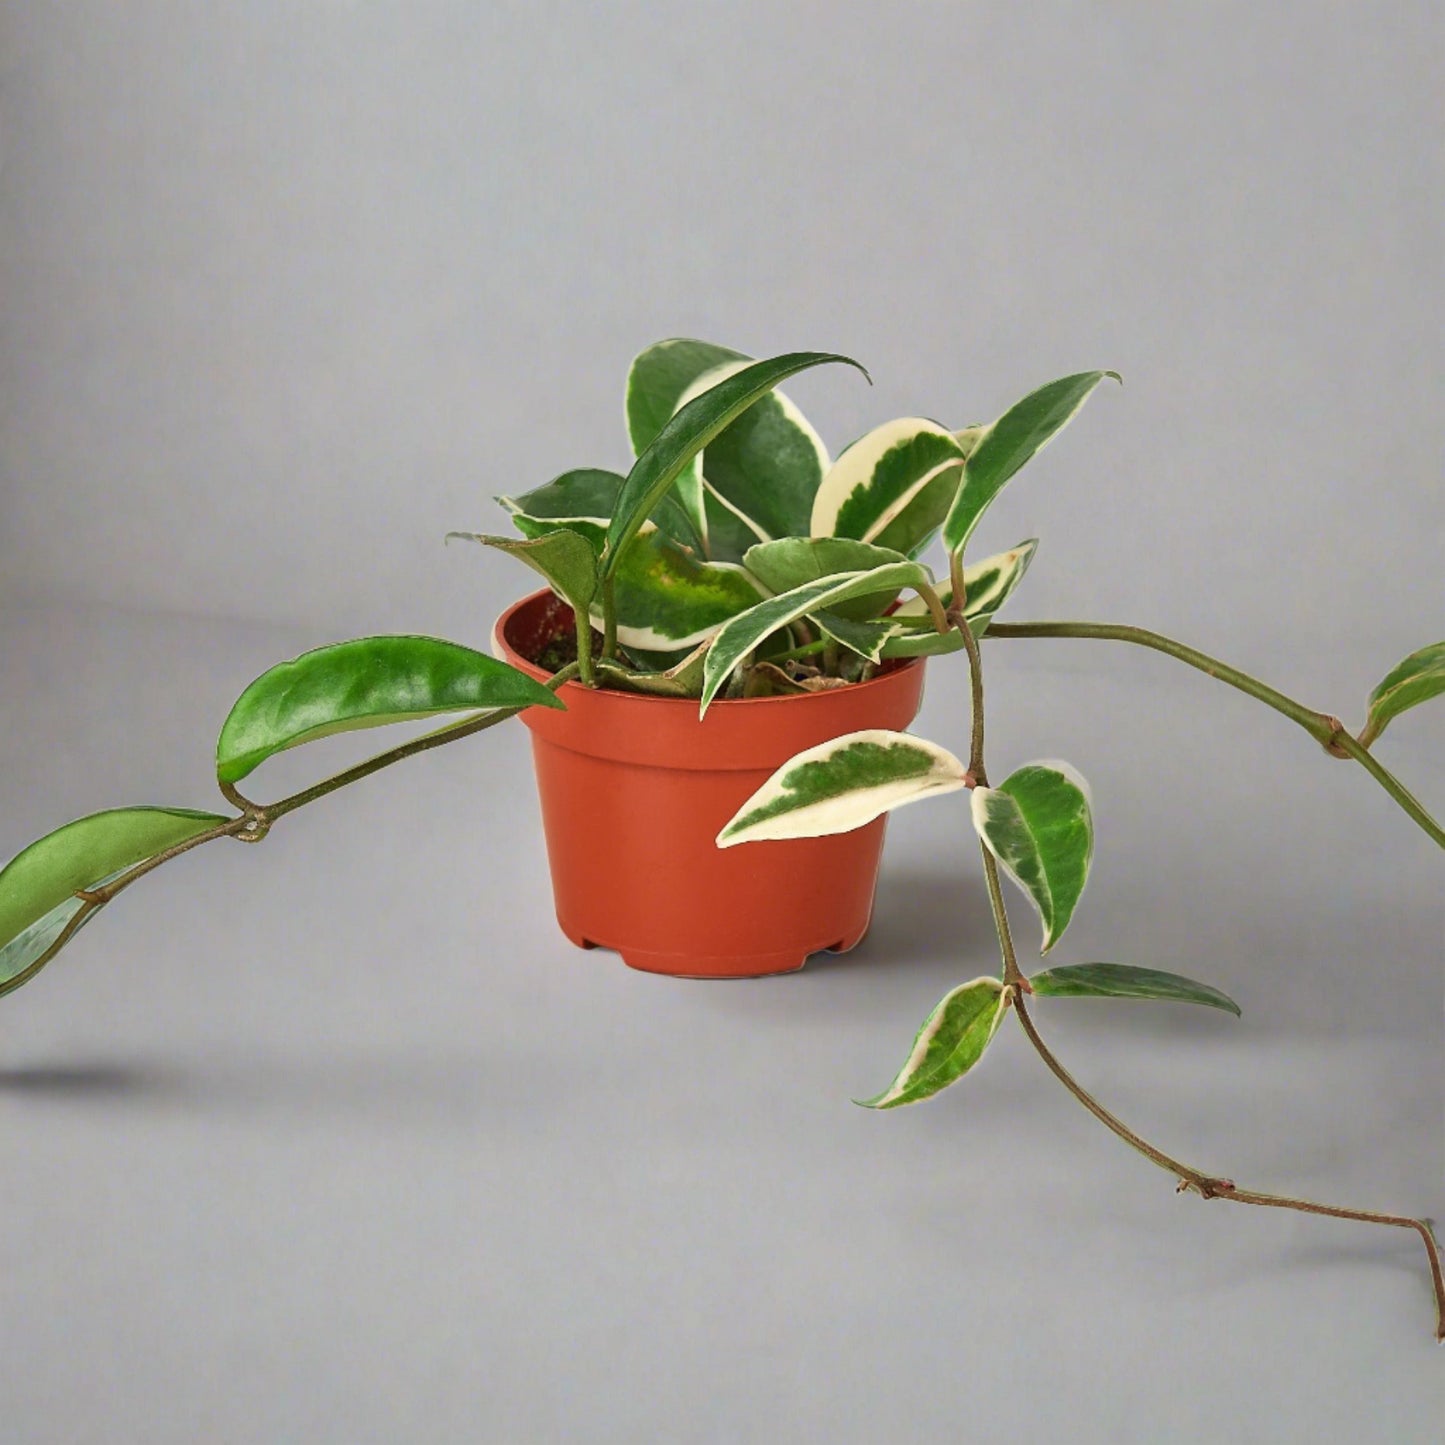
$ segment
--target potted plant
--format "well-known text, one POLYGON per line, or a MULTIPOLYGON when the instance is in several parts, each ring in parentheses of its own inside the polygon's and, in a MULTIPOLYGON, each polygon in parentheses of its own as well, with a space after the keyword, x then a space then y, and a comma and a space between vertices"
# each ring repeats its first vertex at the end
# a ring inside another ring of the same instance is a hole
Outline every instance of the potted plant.
POLYGON ((1093 833, 1087 784, 1064 762, 1028 763, 994 786, 986 772, 982 638, 1070 637, 1122 641, 1159 650, 1253 696, 1296 722, 1333 756, 1359 763, 1441 847, 1445 832, 1371 751, 1384 727, 1407 708, 1445 691, 1445 642, 1423 648, 1391 670, 1372 695, 1360 734, 1193 648, 1138 628, 1086 623, 993 621, 1026 572, 1035 543, 968 564, 967 543, 993 497, 1113 373, 1087 370, 1040 387, 989 424, 955 430, 920 417, 884 422, 833 459, 778 384, 812 366, 858 363, 831 353, 794 353, 759 361, 708 343, 675 339, 642 352, 628 376, 627 420, 637 458, 626 474, 582 469, 503 502, 519 536, 463 534, 525 562, 549 585, 506 610, 493 635, 498 658, 439 638, 375 636, 321 648, 271 669, 243 690, 219 732, 216 777, 233 814, 135 806, 88 815, 31 844, 0 871, 0 995, 29 982, 110 900, 169 859, 219 837, 257 843, 288 813, 393 763, 517 717, 532 730, 559 920, 574 943, 610 945, 638 968, 689 975, 759 974, 796 968, 816 949, 852 947, 867 928, 885 817, 895 806, 967 790, 1000 948, 1000 973, 955 987, 926 1019, 896 1079, 866 1104, 886 1109, 928 1098, 973 1068, 1011 1012, 1047 1067, 1102 1123, 1202 1198, 1317 1213, 1413 1230, 1425 1246, 1445 1339, 1445 1279, 1428 1221, 1260 1193, 1181 1163, 1137 1135, 1076 1083, 1045 1041, 1032 1014, 1039 996, 1171 999, 1239 1013, 1218 989, 1154 968, 1103 962, 1024 973, 1005 906, 1001 876, 1007 873, 1039 912, 1045 954, 1065 931, 1090 873, 1093 833), (459 712, 466 716, 273 803, 255 803, 237 787, 273 754, 334 733, 459 712), (968 761, 904 731, 918 711, 925 658, 956 652, 966 655, 973 685, 968 761), (947 560, 940 578, 918 558, 938 534, 947 560))

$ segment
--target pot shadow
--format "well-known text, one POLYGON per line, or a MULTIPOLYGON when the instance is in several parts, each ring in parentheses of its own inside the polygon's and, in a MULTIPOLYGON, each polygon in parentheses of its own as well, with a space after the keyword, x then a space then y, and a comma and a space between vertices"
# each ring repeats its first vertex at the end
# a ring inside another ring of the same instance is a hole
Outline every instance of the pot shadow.
POLYGON ((125 1102, 174 1096, 184 1091, 184 1076, 174 1071, 134 1062, 96 1060, 66 1065, 40 1065, 0 1068, 0 1096, 67 1101, 125 1102))

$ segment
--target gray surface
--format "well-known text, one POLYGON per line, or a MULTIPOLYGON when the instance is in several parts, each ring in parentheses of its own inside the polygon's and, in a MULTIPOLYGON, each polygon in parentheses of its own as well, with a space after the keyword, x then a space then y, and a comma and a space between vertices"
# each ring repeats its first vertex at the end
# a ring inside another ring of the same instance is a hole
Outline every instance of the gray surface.
MULTIPOLYGON (((228 1442, 857 1441, 1434 1442, 1445 1398, 1422 1252, 1406 1234, 1175 1198, 1170 1179, 1119 1146, 1062 1093, 1011 1030, 967 1084, 920 1108, 873 1116, 847 1102, 883 1084, 927 1010, 950 984, 994 966, 981 886, 958 799, 903 810, 893 819, 874 933, 859 952, 778 980, 708 985, 632 974, 610 954, 573 951, 554 928, 523 733, 509 728, 409 763, 286 820, 259 849, 219 844, 171 865, 114 906, 43 978, 3 1003, 0 1378, 5 1445, 228 1442)), ((1249 1184, 1373 1207, 1440 1212, 1442 1168, 1438 854, 1355 770, 1328 761, 1302 733, 1167 662, 1113 650, 1002 641, 989 648, 995 766, 1065 751, 1094 781, 1101 832, 1095 880, 1059 956, 1160 962, 1226 986, 1244 1003, 1244 1019, 1168 1006, 1041 1004, 1041 1020, 1077 1074, 1161 1145, 1249 1184)), ((241 682, 320 632, 68 609, 1 613, 0 854, 73 813, 133 800, 206 804, 213 731, 241 682)), ((1391 732, 1389 758, 1436 803, 1445 795, 1439 711, 1391 732)), ((255 793, 273 797, 371 748, 350 738, 297 751, 257 774, 255 793)), ((1259 669, 1323 703, 1358 660, 1256 654, 1259 669)), ((934 667, 919 731, 958 746, 963 699, 959 667, 934 667)))

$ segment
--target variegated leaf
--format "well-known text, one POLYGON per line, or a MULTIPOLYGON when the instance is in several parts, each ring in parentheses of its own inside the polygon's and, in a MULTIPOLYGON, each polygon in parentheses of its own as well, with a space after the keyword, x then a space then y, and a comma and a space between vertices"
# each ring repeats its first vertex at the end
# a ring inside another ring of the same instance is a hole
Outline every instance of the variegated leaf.
MULTIPOLYGON (((577 469, 563 474, 543 486, 515 498, 503 496, 496 499, 512 516, 513 522, 525 536, 534 538, 563 527, 583 535, 600 555, 625 479, 619 474, 599 469, 577 469)), ((676 496, 664 495, 653 509, 651 519, 674 541, 703 555, 702 540, 676 496)))
POLYGON ((458 539, 475 541, 514 556, 540 574, 560 597, 581 613, 588 612, 597 589, 597 553, 591 541, 576 530, 560 525, 534 538, 503 537, 484 534, 455 532, 447 534, 447 540, 458 539))
MULTIPOLYGON (((752 546, 743 557, 743 564, 774 594, 784 593, 808 582, 842 574, 868 570, 890 563, 902 563, 908 560, 901 552, 850 539, 826 537, 816 538, 794 536, 752 546)), ((897 588, 842 603, 833 609, 838 616, 861 620, 876 616, 884 611, 898 596, 897 588)))
POLYGON ((874 1109, 892 1108, 921 1101, 941 1091, 971 1069, 979 1061, 998 1028, 1008 1005, 1004 986, 997 978, 981 977, 957 987, 944 997, 922 1025, 906 1062, 890 1086, 874 1098, 855 1101, 874 1109))
POLYGON ((1090 371, 1058 379, 1027 395, 981 432, 964 466, 962 480, 943 524, 943 542, 951 554, 963 548, 988 506, 1008 481, 1069 422, 1103 378, 1121 379, 1113 371, 1090 371))
POLYGON ((1112 963, 1088 963, 1061 966, 1032 975, 1029 981, 1034 993, 1044 996, 1129 998, 1194 1003, 1241 1015, 1239 1005, 1221 990, 1170 972, 1112 963))
POLYGON ((797 754, 782 766, 748 799, 717 836, 720 849, 751 841, 822 836, 853 831, 896 807, 968 786, 966 770, 956 757, 936 745, 905 733, 886 730, 866 730, 848 734, 797 754))
POLYGON ((809 618, 826 638, 833 640, 849 651, 876 665, 882 660, 885 646, 895 637, 904 631, 903 625, 889 618, 859 621, 824 609, 809 614, 809 618))
POLYGON ((1093 830, 1087 783, 1068 763, 1038 762, 1016 770, 998 788, 975 788, 972 797, 972 814, 975 827, 988 848, 1035 905, 1043 924, 1042 952, 1047 953, 1067 927, 1087 881, 1093 847, 1093 830))
MULTIPOLYGON (((605 677, 609 686, 622 690, 676 698, 697 698, 701 692, 703 667, 708 645, 705 641, 683 656, 681 660, 665 668, 646 672, 631 671, 608 662, 599 662, 598 669, 605 677)), ((639 650, 629 650, 629 657, 639 650)))
POLYGON ((884 546, 911 556, 919 552, 935 532, 950 508, 967 453, 957 437, 939 424, 922 418, 901 418, 874 429, 844 451, 824 477, 813 504, 810 529, 814 537, 847 537, 884 546))
MULTIPOLYGON (((975 638, 984 637, 995 614, 1009 598, 1023 577, 1037 549, 1037 539, 1030 539, 1003 553, 997 554, 965 568, 966 603, 965 613, 975 638)), ((910 599, 890 613, 890 619, 903 620, 907 630, 886 640, 882 649, 883 658, 903 658, 941 655, 962 650, 965 643, 956 628, 940 635, 933 628, 931 613, 921 599, 910 599)), ((946 606, 952 603, 952 587, 945 582, 941 587, 941 595, 946 606)))
MULTIPOLYGON (((627 547, 614 577, 617 636, 623 647, 657 651, 690 649, 711 636, 729 619, 756 605, 766 595, 747 571, 734 564, 703 561, 673 544, 657 527, 647 523, 627 547)), ((593 607, 593 616, 600 624, 602 617, 600 604, 593 607)))
POLYGON ((1371 693, 1367 723, 1359 738, 1361 744, 1368 748, 1392 719, 1411 708, 1445 692, 1445 642, 1436 642, 1415 652, 1398 664, 1371 693))
POLYGON ((869 570, 822 578, 766 600, 724 623, 714 639, 705 664, 705 683, 700 707, 703 713, 736 666, 774 632, 820 608, 836 610, 837 604, 853 599, 900 588, 932 585, 932 574, 921 563, 909 562, 887 564, 869 570))

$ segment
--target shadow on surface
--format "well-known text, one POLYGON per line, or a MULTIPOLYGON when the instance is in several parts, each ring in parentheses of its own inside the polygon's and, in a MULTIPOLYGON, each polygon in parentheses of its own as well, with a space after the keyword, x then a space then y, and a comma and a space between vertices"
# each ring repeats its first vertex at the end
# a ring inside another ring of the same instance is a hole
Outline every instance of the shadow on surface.
MULTIPOLYGON (((928 963, 954 957, 967 966, 974 960, 997 960, 997 947, 986 900, 974 879, 966 875, 903 873, 880 880, 872 923, 864 941, 849 954, 813 954, 807 966, 808 971, 831 971, 841 968, 889 967, 928 963)), ((969 975, 961 970, 960 979, 969 975)))
POLYGON ((69 1065, 41 1065, 0 1069, 0 1096, 110 1102, 162 1097, 184 1091, 185 1081, 179 1074, 144 1064, 99 1061, 69 1065))

